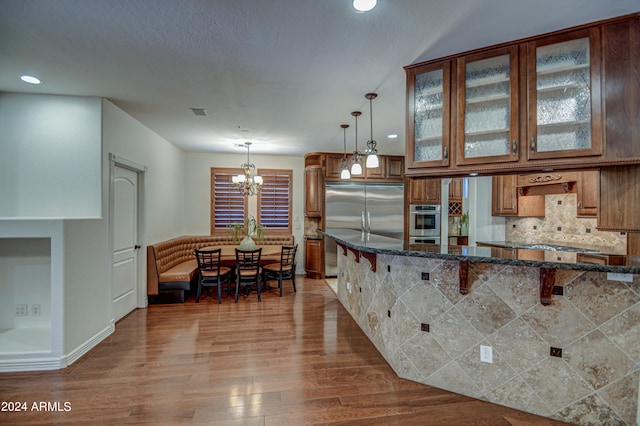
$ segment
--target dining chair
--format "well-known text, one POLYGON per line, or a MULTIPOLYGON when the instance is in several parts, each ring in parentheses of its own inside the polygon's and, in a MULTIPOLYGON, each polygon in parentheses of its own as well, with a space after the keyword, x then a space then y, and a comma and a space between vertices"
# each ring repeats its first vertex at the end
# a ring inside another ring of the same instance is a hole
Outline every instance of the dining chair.
POLYGON ((239 302, 238 301, 239 290, 241 286, 246 289, 244 296, 247 297, 251 289, 255 284, 258 296, 258 301, 261 301, 261 279, 260 262, 262 247, 254 250, 241 250, 237 248, 235 249, 236 257, 236 280, 235 303, 239 302))
POLYGON ((203 287, 207 289, 207 294, 210 287, 217 287, 217 298, 219 305, 221 302, 222 293, 221 289, 223 284, 227 284, 227 291, 229 298, 231 295, 231 284, 233 276, 233 271, 230 267, 221 266, 220 260, 221 254, 221 248, 208 250, 194 249, 197 260, 199 273, 198 280, 198 284, 196 296, 196 303, 199 303, 203 287))
POLYGON ((297 244, 292 246, 282 246, 280 262, 264 265, 262 269, 263 273, 263 280, 265 283, 270 279, 277 279, 280 295, 282 298, 282 281, 289 279, 292 281, 294 292, 296 292, 295 279, 296 262, 295 259, 297 248, 297 244))

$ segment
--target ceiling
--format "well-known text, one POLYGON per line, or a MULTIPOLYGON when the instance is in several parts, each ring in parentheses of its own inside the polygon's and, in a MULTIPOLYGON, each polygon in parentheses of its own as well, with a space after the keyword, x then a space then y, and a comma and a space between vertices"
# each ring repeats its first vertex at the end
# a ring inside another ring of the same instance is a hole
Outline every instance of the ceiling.
POLYGON ((237 144, 252 141, 251 153, 297 155, 315 151, 343 151, 342 122, 352 125, 347 131, 348 151, 353 151, 355 142, 354 119, 350 113, 356 109, 363 112, 358 121, 358 143, 361 151, 370 137, 369 101, 363 95, 368 92, 379 93, 372 103, 374 137, 382 154, 404 154, 405 120, 405 79, 403 66, 469 50, 625 14, 640 11, 639 0, 380 0, 373 11, 357 14, 347 0, 0 0, 0 91, 105 97, 161 136, 186 151, 211 152, 238 152, 237 144), (40 86, 29 86, 17 78, 27 72, 44 80, 40 86), (205 108, 207 116, 196 116, 189 108, 205 108), (391 132, 400 135, 394 140, 386 138, 391 132))

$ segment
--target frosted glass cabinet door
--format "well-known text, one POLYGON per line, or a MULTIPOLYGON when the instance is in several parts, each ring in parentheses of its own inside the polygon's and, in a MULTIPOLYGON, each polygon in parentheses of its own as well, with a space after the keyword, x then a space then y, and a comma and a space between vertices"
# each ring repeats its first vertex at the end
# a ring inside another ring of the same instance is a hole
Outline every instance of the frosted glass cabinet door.
POLYGON ((600 105, 599 56, 600 35, 597 29, 592 31, 587 30, 574 33, 561 39, 532 42, 528 44, 529 136, 527 155, 529 159, 540 159, 573 156, 601 155, 600 105))
POLYGON ((447 166, 449 162, 450 108, 450 62, 438 64, 408 70, 407 87, 409 120, 408 133, 408 149, 407 153, 408 167, 430 167, 447 166))
POLYGON ((471 164, 495 162, 518 161, 518 67, 517 46, 458 59, 458 137, 459 141, 457 160, 458 164, 471 164))

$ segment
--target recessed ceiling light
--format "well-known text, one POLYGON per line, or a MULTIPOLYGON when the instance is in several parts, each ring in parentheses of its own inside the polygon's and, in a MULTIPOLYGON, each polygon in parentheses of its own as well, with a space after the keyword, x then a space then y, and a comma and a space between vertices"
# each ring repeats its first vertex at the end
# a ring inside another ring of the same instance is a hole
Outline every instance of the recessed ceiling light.
POLYGON ((41 80, 34 76, 28 75, 24 75, 20 76, 20 78, 22 81, 30 84, 36 84, 34 85, 41 84, 41 80))
POLYGON ((389 134, 388 137, 390 139, 394 139, 398 138, 398 134, 389 134))
POLYGON ((359 12, 366 12, 371 10, 376 6, 377 0, 353 0, 353 7, 359 12))

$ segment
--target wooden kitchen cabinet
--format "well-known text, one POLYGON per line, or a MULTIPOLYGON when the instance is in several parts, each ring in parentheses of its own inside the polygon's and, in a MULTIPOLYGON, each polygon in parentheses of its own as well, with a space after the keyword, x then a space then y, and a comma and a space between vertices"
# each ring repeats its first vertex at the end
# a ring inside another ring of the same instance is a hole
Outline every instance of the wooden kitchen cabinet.
POLYGON ((624 16, 505 43, 405 67, 407 82, 407 176, 464 176, 476 171, 484 175, 552 170, 570 170, 617 165, 640 164, 640 132, 635 131, 640 110, 640 84, 636 78, 640 71, 637 53, 640 49, 640 13, 624 16))
POLYGON ((323 171, 321 165, 305 166, 305 217, 322 217, 324 200, 324 188, 323 171))
POLYGON ((305 238, 305 270, 307 278, 320 279, 323 275, 323 268, 324 246, 323 240, 320 238, 305 238))
POLYGON ((518 82, 518 45, 457 58, 457 114, 456 118, 458 143, 456 160, 458 165, 468 165, 488 163, 514 162, 518 160, 519 119, 518 98, 519 87, 518 82))
POLYGON ((577 217, 597 217, 599 196, 599 186, 600 180, 599 171, 586 171, 578 173, 577 186, 577 217))
POLYGON ((527 113, 528 121, 527 156, 529 160, 544 159, 573 158, 583 156, 598 156, 602 154, 600 74, 601 50, 600 28, 594 27, 527 42, 527 94, 528 104, 527 113))
MULTIPOLYGON (((403 182, 404 178, 404 156, 392 156, 378 155, 380 164, 377 168, 365 168, 366 155, 363 155, 363 173, 358 176, 352 176, 348 181, 354 181, 399 182, 403 182)), ((344 181, 341 179, 342 163, 345 154, 331 153, 325 153, 326 167, 325 176, 328 181, 344 181)), ((349 168, 351 165, 352 154, 347 154, 346 156, 349 162, 349 168)))
POLYGON ((462 178, 455 178, 450 181, 449 187, 449 202, 462 202, 463 193, 463 189, 462 178))
POLYGON ((520 193, 522 185, 521 181, 527 178, 521 175, 493 176, 492 195, 492 216, 499 216, 538 217, 545 217, 545 196, 540 194, 526 195, 520 193))
POLYGON ((597 228, 604 231, 640 232, 640 165, 620 167, 608 167, 600 169, 600 187, 597 228))
POLYGON ((452 65, 450 60, 417 67, 406 67, 408 109, 407 114, 406 160, 408 168, 443 167, 450 165, 451 123, 451 104, 452 98, 451 91, 452 65))
MULTIPOLYGON (((325 174, 326 178, 331 179, 340 179, 341 175, 342 167, 342 162, 345 154, 330 153, 325 154, 326 168, 325 174)), ((351 155, 347 154, 346 156, 348 160, 349 168, 351 165, 351 155)))
POLYGON ((407 181, 409 188, 404 189, 408 191, 408 200, 409 204, 420 204, 441 205, 441 183, 440 179, 426 178, 412 178, 407 181))
POLYGON ((405 156, 386 156, 386 176, 387 180, 394 180, 399 182, 403 182, 404 178, 405 160, 405 156))
POLYGON ((494 176, 492 184, 492 216, 516 216, 518 212, 517 187, 517 175, 502 175, 500 176, 494 176))

